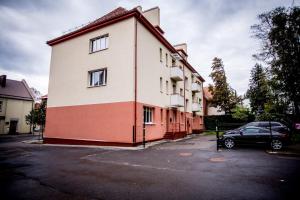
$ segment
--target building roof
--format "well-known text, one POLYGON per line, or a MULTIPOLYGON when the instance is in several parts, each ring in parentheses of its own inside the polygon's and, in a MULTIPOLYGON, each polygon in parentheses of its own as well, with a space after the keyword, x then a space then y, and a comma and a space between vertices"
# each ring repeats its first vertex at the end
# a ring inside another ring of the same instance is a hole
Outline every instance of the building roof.
POLYGON ((5 87, 0 86, 0 97, 7 98, 15 99, 28 100, 33 101, 33 97, 29 88, 25 80, 20 81, 8 79, 6 79, 6 83, 5 87))
MULTIPOLYGON (((83 27, 74 31, 53 39, 48 41, 47 42, 48 45, 52 46, 56 44, 60 43, 73 38, 84 34, 104 27, 121 21, 127 19, 131 17, 135 17, 140 23, 161 42, 173 53, 178 53, 178 52, 167 40, 156 27, 151 24, 143 15, 140 11, 138 7, 136 7, 130 10, 126 10, 125 8, 119 7, 118 8, 103 16, 83 27)), ((200 80, 204 82, 205 81, 201 75, 183 58, 182 58, 181 62, 194 73, 198 73, 199 76, 198 76, 200 80)))
POLYGON ((213 97, 213 96, 209 90, 209 88, 207 87, 203 87, 204 97, 205 98, 208 100, 212 99, 213 97))

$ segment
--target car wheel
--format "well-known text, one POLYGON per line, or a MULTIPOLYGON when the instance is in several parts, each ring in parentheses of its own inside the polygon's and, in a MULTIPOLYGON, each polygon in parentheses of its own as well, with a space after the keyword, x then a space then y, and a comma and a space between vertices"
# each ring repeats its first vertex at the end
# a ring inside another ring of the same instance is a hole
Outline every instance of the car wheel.
POLYGON ((271 142, 271 145, 272 149, 277 150, 283 149, 282 148, 283 145, 281 141, 277 139, 273 139, 271 142))
POLYGON ((235 145, 235 143, 233 139, 229 138, 225 139, 224 143, 226 148, 230 149, 234 147, 235 145))

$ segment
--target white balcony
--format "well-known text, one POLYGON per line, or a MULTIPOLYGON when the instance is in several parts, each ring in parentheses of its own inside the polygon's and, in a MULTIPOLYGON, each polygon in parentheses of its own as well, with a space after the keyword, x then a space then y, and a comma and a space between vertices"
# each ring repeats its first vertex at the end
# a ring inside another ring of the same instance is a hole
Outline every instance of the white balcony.
POLYGON ((171 105, 169 106, 174 107, 183 107, 184 105, 184 97, 179 94, 171 94, 171 105))
POLYGON ((198 83, 194 82, 193 84, 192 82, 191 88, 192 92, 200 92, 201 90, 201 85, 198 83))
POLYGON ((184 79, 183 70, 181 69, 177 66, 173 66, 172 68, 171 66, 171 76, 170 78, 176 81, 182 81, 184 79))
POLYGON ((201 111, 201 104, 197 103, 192 103, 192 112, 197 112, 201 111))

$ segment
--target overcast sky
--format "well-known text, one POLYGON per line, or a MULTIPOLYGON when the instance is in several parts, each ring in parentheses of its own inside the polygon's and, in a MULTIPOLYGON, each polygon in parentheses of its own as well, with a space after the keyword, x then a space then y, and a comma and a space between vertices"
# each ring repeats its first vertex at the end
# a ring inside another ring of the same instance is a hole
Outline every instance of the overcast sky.
MULTIPOLYGON (((247 89, 250 70, 256 61, 252 58, 252 54, 259 50, 259 43, 251 37, 250 26, 258 22, 257 15, 279 6, 291 6, 293 0, 202 0, 194 1, 184 0, 160 1, 148 0, 142 1, 124 0, 120 1, 86 0, 46 0, 8 1, 0 0, 0 74, 7 74, 9 79, 14 79, 18 80, 25 79, 31 87, 35 87, 45 95, 48 89, 48 78, 51 52, 51 48, 45 44, 46 41, 60 35, 65 31, 98 18, 116 8, 120 6, 130 9, 141 4, 144 10, 156 6, 160 6, 161 16, 161 27, 165 32, 165 37, 173 44, 186 42, 188 46, 189 61, 194 67, 206 80, 206 84, 211 83, 209 76, 212 59, 216 56, 222 58, 227 76, 232 87, 237 90, 239 94, 244 94, 247 89)), ((299 0, 295 0, 294 4, 299 6, 299 0)))

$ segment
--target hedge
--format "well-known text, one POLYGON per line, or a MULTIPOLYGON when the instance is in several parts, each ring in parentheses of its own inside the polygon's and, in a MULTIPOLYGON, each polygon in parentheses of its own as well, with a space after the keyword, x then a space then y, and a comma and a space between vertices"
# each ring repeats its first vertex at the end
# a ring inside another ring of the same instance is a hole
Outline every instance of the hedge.
POLYGON ((248 119, 247 121, 233 118, 231 115, 216 115, 214 116, 205 116, 204 119, 204 123, 206 130, 215 130, 216 128, 216 120, 218 120, 219 128, 220 131, 224 130, 228 130, 237 128, 246 124, 254 120, 255 119, 248 119))

